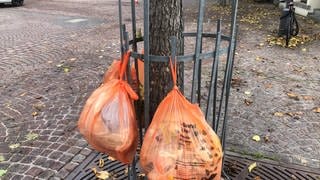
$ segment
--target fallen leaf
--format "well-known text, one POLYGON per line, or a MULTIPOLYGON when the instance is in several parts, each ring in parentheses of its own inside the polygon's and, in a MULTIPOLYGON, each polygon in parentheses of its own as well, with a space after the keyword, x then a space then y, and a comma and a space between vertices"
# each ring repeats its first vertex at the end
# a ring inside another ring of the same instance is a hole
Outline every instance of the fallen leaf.
POLYGON ((320 107, 317 107, 313 109, 313 112, 318 113, 320 113, 320 107))
POLYGON ((265 142, 269 142, 270 140, 269 136, 264 136, 264 140, 265 142))
POLYGON ((250 106, 253 102, 253 101, 249 99, 245 99, 244 101, 247 106, 250 106))
POLYGON ((91 168, 91 169, 96 176, 97 172, 96 168, 91 168))
POLYGON ((0 156, 0 162, 1 162, 5 161, 5 157, 1 155, 0 156))
POLYGON ((301 97, 303 98, 303 99, 307 101, 311 100, 309 101, 311 101, 315 99, 315 98, 311 96, 306 95, 301 97))
POLYGON ((147 175, 143 173, 139 173, 138 176, 139 177, 145 177, 147 175))
POLYGON ((18 143, 14 144, 9 145, 9 148, 12 149, 12 150, 17 148, 20 147, 20 144, 18 143))
POLYGON ((104 50, 99 50, 102 52, 104 52, 104 50))
POLYGON ((299 100, 299 96, 297 94, 293 93, 287 93, 287 96, 292 99, 297 100, 299 100))
POLYGON ((100 180, 105 180, 109 178, 110 178, 110 173, 107 171, 100 171, 95 174, 97 178, 102 179, 100 180))
POLYGON ((107 159, 111 161, 115 161, 116 159, 110 156, 109 155, 107 159))
POLYGON ((99 167, 102 168, 104 167, 104 160, 103 159, 99 159, 99 167))
POLYGON ((128 173, 128 168, 129 167, 125 168, 124 173, 126 176, 128 173))
POLYGON ((255 60, 257 61, 261 61, 262 59, 262 58, 258 56, 258 58, 257 56, 255 60))
POLYGON ((39 111, 40 111, 46 106, 42 103, 35 103, 37 104, 33 104, 33 108, 34 108, 39 111))
POLYGON ((19 95, 22 97, 25 96, 27 93, 28 92, 25 92, 19 95))
POLYGON ((70 68, 68 67, 64 67, 63 69, 65 73, 66 73, 70 72, 70 68))
POLYGON ((34 116, 34 117, 38 115, 38 112, 34 111, 36 112, 32 112, 32 116, 34 116))
POLYGON ((8 171, 4 169, 0 169, 0 177, 3 177, 7 172, 8 171))
POLYGON ((243 92, 246 94, 244 95, 251 95, 251 93, 252 92, 248 91, 243 92))
POLYGON ((28 133, 25 137, 27 141, 35 140, 36 139, 40 136, 39 135, 35 133, 30 133, 32 132, 28 133))
POLYGON ((70 58, 69 60, 71 61, 75 61, 77 59, 75 58, 70 58))
POLYGON ((261 139, 259 135, 254 135, 252 138, 253 140, 259 142, 261 139))
POLYGON ((254 180, 262 180, 260 176, 256 176, 255 178, 254 176, 254 180))
POLYGON ((257 167, 257 163, 255 162, 251 164, 250 164, 248 168, 249 173, 251 173, 253 169, 257 167))
POLYGON ((306 52, 308 50, 305 48, 300 49, 304 52, 306 52))
POLYGON ((59 68, 62 67, 63 65, 64 64, 59 64, 55 66, 59 68))
POLYGON ((264 84, 264 86, 267 90, 268 89, 272 88, 273 85, 270 83, 266 83, 268 84, 264 84))
POLYGON ((274 116, 281 117, 285 116, 284 115, 284 113, 280 112, 276 112, 275 111, 274 116))
POLYGON ((103 56, 99 56, 100 59, 104 57, 103 56))

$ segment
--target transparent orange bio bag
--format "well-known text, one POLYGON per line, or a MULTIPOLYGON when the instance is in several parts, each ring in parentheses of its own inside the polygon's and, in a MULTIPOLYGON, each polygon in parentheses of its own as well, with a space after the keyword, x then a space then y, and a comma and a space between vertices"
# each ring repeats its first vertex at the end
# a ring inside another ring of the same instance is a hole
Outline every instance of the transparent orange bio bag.
POLYGON ((222 158, 223 154, 219 138, 207 123, 204 116, 197 104, 191 104, 181 93, 176 85, 176 63, 174 68, 170 59, 171 70, 174 82, 174 88, 163 100, 158 107, 150 125, 144 137, 143 143, 140 156, 140 164, 150 180, 186 179, 203 179, 218 180, 221 178, 222 158))
POLYGON ((110 79, 94 91, 87 101, 81 114, 78 122, 78 126, 80 131, 91 146, 95 149, 103 153, 105 153, 126 164, 131 163, 135 154, 138 141, 138 133, 133 101, 138 99, 137 95, 126 81, 122 80, 124 75, 126 67, 130 57, 130 53, 129 52, 124 55, 122 63, 118 66, 119 70, 119 78, 115 79, 110 79))

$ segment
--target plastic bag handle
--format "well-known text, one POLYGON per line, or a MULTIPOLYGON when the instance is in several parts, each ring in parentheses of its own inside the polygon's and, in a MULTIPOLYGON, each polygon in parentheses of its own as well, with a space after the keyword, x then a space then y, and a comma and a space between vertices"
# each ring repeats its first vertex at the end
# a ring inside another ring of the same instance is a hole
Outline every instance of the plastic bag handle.
POLYGON ((128 52, 124 52, 126 53, 123 55, 120 67, 120 71, 119 76, 120 80, 122 80, 124 75, 126 72, 127 65, 129 61, 131 52, 130 51, 126 51, 128 52))
POLYGON ((171 58, 170 56, 169 61, 170 67, 173 81, 174 87, 176 86, 177 82, 177 72, 176 65, 177 67, 176 59, 174 62, 174 66, 171 58))

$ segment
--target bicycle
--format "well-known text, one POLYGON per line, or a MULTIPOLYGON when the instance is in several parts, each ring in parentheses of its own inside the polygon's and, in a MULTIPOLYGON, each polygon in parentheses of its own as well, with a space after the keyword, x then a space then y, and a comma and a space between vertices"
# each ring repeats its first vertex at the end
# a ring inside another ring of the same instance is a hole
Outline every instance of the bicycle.
POLYGON ((285 35, 286 39, 286 46, 288 47, 290 40, 292 36, 297 36, 299 32, 299 25, 296 18, 295 14, 295 10, 293 0, 287 0, 286 4, 286 8, 284 8, 282 12, 282 16, 280 18, 279 32, 279 36, 281 36, 285 35))

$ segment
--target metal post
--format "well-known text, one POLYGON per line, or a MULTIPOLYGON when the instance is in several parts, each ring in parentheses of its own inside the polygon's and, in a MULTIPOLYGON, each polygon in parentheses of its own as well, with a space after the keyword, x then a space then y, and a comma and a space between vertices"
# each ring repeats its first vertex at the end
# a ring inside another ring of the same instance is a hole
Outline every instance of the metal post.
POLYGON ((211 77, 210 85, 209 89, 208 100, 206 111, 206 117, 207 121, 208 119, 212 108, 212 127, 216 133, 217 131, 217 129, 215 129, 216 125, 216 111, 217 91, 217 87, 218 71, 219 61, 220 51, 219 53, 221 41, 221 22, 220 18, 217 22, 217 34, 215 44, 214 55, 213 59, 214 61, 212 66, 211 77))
POLYGON ((150 119, 149 113, 150 95, 150 83, 149 79, 150 79, 149 69, 150 65, 149 56, 149 0, 144 0, 144 82, 144 105, 145 125, 145 130, 148 127, 151 120, 150 119))
POLYGON ((124 52, 123 47, 123 36, 122 21, 122 5, 121 0, 118 0, 118 4, 119 10, 118 8, 119 15, 119 19, 120 35, 120 47, 121 57, 122 57, 124 52))
POLYGON ((200 0, 199 3, 199 10, 197 26, 196 46, 195 51, 195 58, 193 72, 193 79, 191 97, 191 102, 194 103, 195 103, 196 99, 196 91, 201 87, 197 87, 198 85, 198 80, 199 72, 200 60, 199 62, 200 56, 201 43, 203 28, 203 20, 204 12, 205 0, 200 0))

